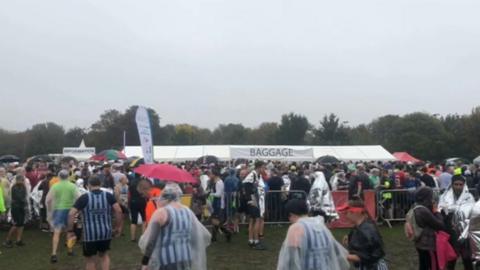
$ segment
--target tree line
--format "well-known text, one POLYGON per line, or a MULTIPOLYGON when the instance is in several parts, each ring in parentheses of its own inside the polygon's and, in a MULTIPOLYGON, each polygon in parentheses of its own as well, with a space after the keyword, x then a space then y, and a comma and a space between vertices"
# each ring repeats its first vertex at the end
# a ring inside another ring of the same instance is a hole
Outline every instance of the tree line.
MULTIPOLYGON (((449 157, 462 157, 472 159, 480 154, 480 107, 476 107, 468 114, 463 115, 453 114, 440 117, 422 112, 415 112, 403 116, 395 115, 387 115, 379 117, 368 124, 350 126, 333 113, 327 114, 317 123, 311 123, 306 116, 294 113, 283 114, 279 122, 266 122, 252 128, 235 123, 221 124, 212 130, 189 124, 181 124, 160 126, 160 117, 156 111, 149 109, 154 145, 249 144, 258 145, 383 145, 389 152, 406 151, 421 159, 436 161, 449 157)), ((77 127, 66 130, 62 126, 52 122, 36 124, 23 132, 14 132, 0 129, 0 154, 14 154, 22 158, 39 154, 54 153, 61 153, 63 147, 77 147, 83 138, 88 146, 96 147, 97 151, 110 148, 121 149, 124 143, 124 132, 126 145, 140 145, 135 120, 136 106, 132 106, 123 112, 114 109, 105 111, 88 129, 77 127)))

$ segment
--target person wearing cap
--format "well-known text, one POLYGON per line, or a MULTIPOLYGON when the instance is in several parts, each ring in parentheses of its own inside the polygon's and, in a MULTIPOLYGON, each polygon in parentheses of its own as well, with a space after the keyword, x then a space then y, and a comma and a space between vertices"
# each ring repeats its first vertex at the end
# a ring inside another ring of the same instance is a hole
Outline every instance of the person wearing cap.
MULTIPOLYGON (((462 234, 466 228, 474 205, 475 205, 475 200, 473 196, 468 190, 468 188, 465 183, 466 179, 462 176, 460 171, 452 177, 452 183, 451 185, 440 198, 439 206, 439 210, 443 212, 446 217, 445 220, 447 231, 450 235, 450 242, 456 251, 458 255, 462 257, 464 269, 473 269, 473 265, 471 257, 471 251, 469 241, 465 241, 462 236, 462 234)), ((452 261, 447 264, 447 269, 455 269, 456 261, 452 261)))
POLYGON ((142 269, 170 270, 168 269, 183 270, 195 269, 202 270, 206 270, 207 266, 206 249, 210 243, 211 236, 209 232, 198 220, 190 209, 180 203, 182 192, 178 184, 172 183, 167 183, 158 201, 159 207, 153 215, 144 234, 140 237, 139 246, 143 254, 142 263, 142 269))
POLYGON ((76 185, 68 181, 69 173, 67 170, 61 170, 58 175, 60 181, 52 186, 49 191, 46 198, 47 214, 49 222, 54 231, 52 239, 52 244, 51 263, 56 263, 58 260, 57 255, 57 251, 61 233, 65 230, 68 224, 68 214, 79 194, 76 185))
POLYGON ((337 208, 337 211, 345 214, 346 219, 350 221, 355 226, 348 235, 344 237, 344 243, 347 247, 349 254, 347 257, 348 261, 354 264, 355 268, 361 270, 383 270, 388 268, 384 259, 385 254, 383 241, 376 225, 369 215, 362 200, 358 198, 352 199, 348 203, 337 208))
POLYGON ((348 251, 339 243, 335 239, 329 230, 325 225, 322 217, 308 217, 308 207, 305 200, 291 199, 285 206, 285 210, 291 223, 279 254, 277 270, 307 270, 320 269, 343 270, 349 269, 349 264, 347 260, 348 251))

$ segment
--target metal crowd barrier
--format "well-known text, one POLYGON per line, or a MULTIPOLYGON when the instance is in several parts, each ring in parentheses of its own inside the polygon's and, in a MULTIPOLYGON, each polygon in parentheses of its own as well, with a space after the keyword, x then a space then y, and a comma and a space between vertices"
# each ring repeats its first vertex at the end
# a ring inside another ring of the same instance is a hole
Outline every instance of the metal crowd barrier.
MULTIPOLYGON (((388 190, 382 190, 377 193, 377 220, 385 222, 391 228, 391 222, 399 221, 400 222, 404 222, 406 218, 406 215, 413 205, 415 201, 415 195, 416 189, 392 189, 388 190)), ((438 189, 434 189, 434 200, 439 200, 439 196, 444 192, 438 189)), ((469 189, 470 193, 474 196, 475 200, 478 200, 479 195, 476 189, 469 189)))
POLYGON ((288 217, 285 211, 284 207, 286 203, 289 199, 298 199, 307 200, 307 195, 305 191, 298 190, 282 191, 278 191, 267 191, 265 198, 265 215, 264 219, 266 224, 282 224, 289 223, 288 217))
POLYGON ((378 220, 386 222, 389 227, 391 227, 391 222, 396 221, 404 221, 407 213, 415 202, 415 189, 391 189, 387 190, 382 190, 377 193, 377 216, 378 220))

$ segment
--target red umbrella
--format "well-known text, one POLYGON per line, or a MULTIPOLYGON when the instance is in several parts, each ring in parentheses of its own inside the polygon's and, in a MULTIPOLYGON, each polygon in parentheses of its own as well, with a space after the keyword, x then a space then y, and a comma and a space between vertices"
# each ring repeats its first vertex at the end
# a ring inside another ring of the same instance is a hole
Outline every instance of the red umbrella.
POLYGON ((410 155, 409 153, 405 152, 397 152, 393 153, 393 155, 396 159, 402 162, 408 162, 417 163, 421 163, 422 161, 410 155))
POLYGON ((178 168, 174 166, 166 164, 144 164, 134 169, 135 172, 142 175, 146 177, 175 182, 180 183, 197 183, 198 181, 191 174, 184 170, 178 168))

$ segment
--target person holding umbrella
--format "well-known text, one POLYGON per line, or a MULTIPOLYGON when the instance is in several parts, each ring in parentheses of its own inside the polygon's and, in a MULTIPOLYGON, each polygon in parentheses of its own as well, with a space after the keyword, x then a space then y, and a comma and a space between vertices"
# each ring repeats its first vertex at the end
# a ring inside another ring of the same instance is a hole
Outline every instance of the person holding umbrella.
POLYGON ((142 269, 153 269, 166 270, 170 269, 181 270, 188 270, 194 268, 200 270, 207 270, 206 248, 210 243, 211 236, 207 229, 200 223, 191 210, 180 203, 182 192, 178 184, 169 181, 165 187, 158 201, 160 207, 155 211, 145 232, 140 239, 139 246, 144 255, 142 259, 142 269))

